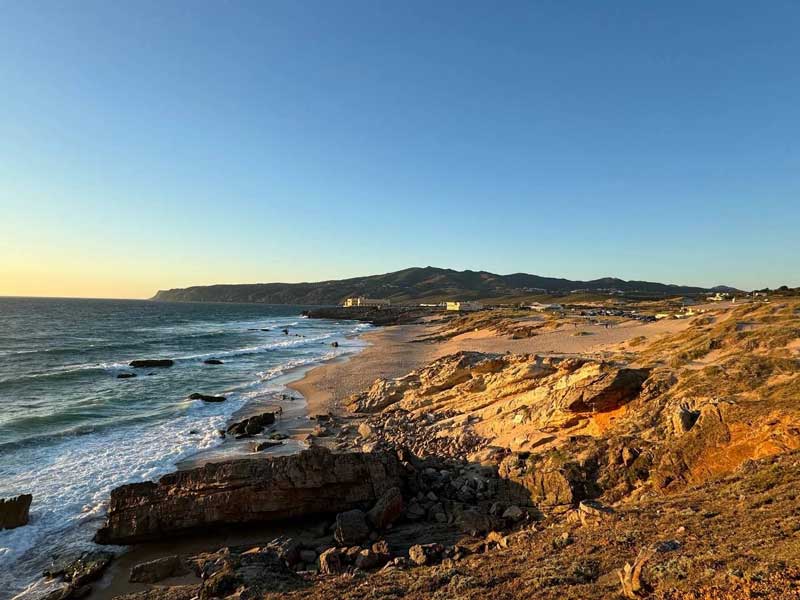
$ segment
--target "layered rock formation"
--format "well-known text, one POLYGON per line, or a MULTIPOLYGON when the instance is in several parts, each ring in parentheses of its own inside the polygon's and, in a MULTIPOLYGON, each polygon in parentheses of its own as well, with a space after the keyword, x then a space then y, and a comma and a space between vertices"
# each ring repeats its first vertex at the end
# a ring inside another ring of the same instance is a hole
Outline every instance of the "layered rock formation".
POLYGON ((566 436, 599 433, 624 411, 627 404, 636 399, 650 373, 650 369, 634 369, 612 363, 581 359, 545 358, 533 355, 498 355, 473 352, 461 352, 440 359, 403 377, 391 380, 379 379, 365 392, 351 397, 349 407, 358 413, 383 413, 366 421, 375 440, 410 446, 418 454, 447 452, 442 440, 452 439, 458 457, 470 448, 475 451, 488 445, 508 448, 514 451, 552 446, 566 436), (401 431, 405 422, 422 421, 428 423, 430 436, 420 435, 418 426, 410 436, 397 435, 391 419, 398 413, 403 413, 398 424, 401 431))
POLYGON ((4 499, 0 498, 0 530, 16 528, 27 524, 29 519, 29 511, 32 500, 32 495, 28 494, 23 494, 12 498, 4 499))
POLYGON ((107 544, 126 544, 161 538, 166 535, 184 533, 216 525, 272 521, 302 515, 335 513, 372 505, 389 489, 400 485, 400 467, 395 455, 388 453, 356 453, 334 454, 322 448, 313 447, 297 455, 272 458, 268 460, 239 460, 205 466, 164 476, 159 481, 131 484, 115 489, 111 494, 106 525, 96 535, 96 542, 107 544))

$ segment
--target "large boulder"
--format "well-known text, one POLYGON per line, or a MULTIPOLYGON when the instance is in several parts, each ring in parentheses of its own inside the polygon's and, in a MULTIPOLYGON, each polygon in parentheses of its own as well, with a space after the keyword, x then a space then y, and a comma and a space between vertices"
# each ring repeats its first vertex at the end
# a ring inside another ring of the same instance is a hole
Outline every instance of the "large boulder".
POLYGON ((166 475, 158 481, 124 485, 111 492, 106 525, 96 533, 96 542, 107 544, 127 544, 173 537, 178 534, 201 530, 218 525, 264 522, 316 514, 334 514, 373 504, 389 489, 400 485, 401 469, 395 453, 351 453, 335 454, 321 447, 313 447, 296 455, 275 457, 265 460, 244 459, 218 463, 209 463, 202 467, 166 475))
POLYGON ((384 529, 396 521, 402 514, 404 508, 402 495, 399 488, 394 487, 386 491, 378 500, 372 509, 368 512, 367 516, 370 523, 375 529, 384 529))
POLYGON ((370 535, 370 530, 366 520, 366 516, 364 512, 358 509, 355 509, 337 514, 334 537, 338 543, 345 545, 355 545, 365 540, 370 535))
POLYGON ((500 484, 497 497, 504 502, 523 506, 546 505, 552 506, 573 504, 583 499, 595 497, 600 493, 596 481, 596 465, 591 461, 581 461, 570 458, 569 454, 555 451, 542 454, 512 453, 503 460, 499 466, 500 484))
POLYGON ((268 426, 274 424, 275 420, 275 412, 266 412, 260 414, 254 415, 232 424, 227 427, 226 433, 233 435, 237 438, 244 438, 259 434, 268 426))
POLYGON ((348 568, 348 563, 345 550, 337 547, 333 547, 324 551, 319 557, 320 572, 324 574, 339 574, 345 572, 348 568))
POLYGON ((32 500, 32 495, 28 494, 23 494, 18 496, 6 499, 0 498, 0 530, 16 528, 27 524, 29 520, 29 511, 32 500))

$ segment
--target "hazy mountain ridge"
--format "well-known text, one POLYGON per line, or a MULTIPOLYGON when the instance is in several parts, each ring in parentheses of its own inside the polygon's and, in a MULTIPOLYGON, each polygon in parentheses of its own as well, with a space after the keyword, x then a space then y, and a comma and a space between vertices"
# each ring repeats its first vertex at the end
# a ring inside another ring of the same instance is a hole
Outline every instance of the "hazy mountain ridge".
POLYGON ((446 298, 475 299, 499 298, 544 293, 568 293, 575 290, 582 290, 591 292, 617 290, 622 292, 659 295, 699 294, 712 289, 641 281, 627 281, 610 277, 587 281, 578 281, 519 273, 500 275, 482 271, 459 271, 434 267, 415 267, 390 273, 339 280, 297 283, 222 284, 159 291, 152 299, 162 301, 232 302, 283 304, 337 304, 347 297, 361 295, 376 298, 387 298, 395 302, 442 300, 446 298))

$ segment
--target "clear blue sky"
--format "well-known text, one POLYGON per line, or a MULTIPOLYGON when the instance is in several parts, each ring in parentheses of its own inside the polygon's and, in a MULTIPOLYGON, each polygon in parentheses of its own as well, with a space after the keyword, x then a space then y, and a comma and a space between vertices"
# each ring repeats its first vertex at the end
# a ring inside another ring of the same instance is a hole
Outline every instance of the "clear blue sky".
POLYGON ((758 287, 800 283, 800 2, 740 2, 380 2, 0 1, 0 293, 120 296, 148 296, 160 288, 219 282, 294 281, 345 277, 427 265, 584 278, 612 276, 690 284, 758 287))

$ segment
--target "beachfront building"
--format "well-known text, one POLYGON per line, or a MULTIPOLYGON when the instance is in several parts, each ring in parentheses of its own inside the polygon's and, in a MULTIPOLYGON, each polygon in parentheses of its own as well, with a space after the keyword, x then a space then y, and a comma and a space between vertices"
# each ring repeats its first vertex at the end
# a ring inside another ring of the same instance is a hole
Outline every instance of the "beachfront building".
POLYGON ((475 311, 483 309, 483 305, 481 303, 472 301, 448 301, 446 304, 446 309, 449 311, 461 311, 459 312, 475 311))
POLYGON ((372 299, 364 297, 350 297, 345 300, 343 304, 344 307, 377 307, 379 308, 390 305, 390 300, 386 299, 372 299))

